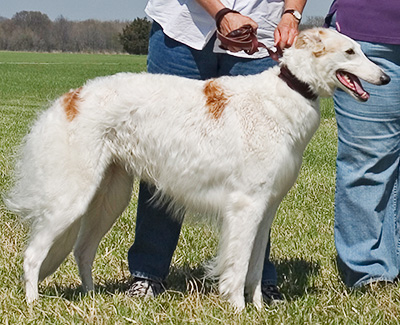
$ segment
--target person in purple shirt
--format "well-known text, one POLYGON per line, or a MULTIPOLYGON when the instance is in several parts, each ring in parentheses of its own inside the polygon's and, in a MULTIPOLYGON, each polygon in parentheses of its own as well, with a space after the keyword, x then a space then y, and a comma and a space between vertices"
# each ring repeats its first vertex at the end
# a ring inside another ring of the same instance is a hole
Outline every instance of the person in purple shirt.
POLYGON ((335 0, 326 19, 326 25, 335 28, 340 32, 358 41, 369 58, 381 67, 393 79, 387 86, 380 87, 364 84, 365 89, 372 95, 367 103, 358 103, 340 89, 334 94, 334 100, 338 129, 337 175, 335 205, 335 241, 338 257, 338 267, 345 283, 351 287, 359 287, 378 282, 393 282, 399 274, 400 264, 400 110, 400 1, 362 0, 335 0))

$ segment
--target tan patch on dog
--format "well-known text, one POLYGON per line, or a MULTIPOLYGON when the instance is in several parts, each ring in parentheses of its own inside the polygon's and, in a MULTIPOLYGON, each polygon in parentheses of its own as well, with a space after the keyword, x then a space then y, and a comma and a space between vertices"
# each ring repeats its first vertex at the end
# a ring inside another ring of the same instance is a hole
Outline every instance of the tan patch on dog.
POLYGON ((206 105, 211 116, 216 119, 220 118, 227 104, 228 96, 224 93, 223 89, 219 86, 217 80, 211 80, 206 83, 204 89, 204 93, 206 97, 206 105))
POLYGON ((73 90, 72 90, 68 93, 64 94, 62 98, 62 104, 66 113, 67 118, 70 122, 71 121, 75 118, 79 111, 78 110, 78 106, 79 102, 81 99, 79 95, 82 88, 83 87, 73 90))
POLYGON ((295 43, 294 46, 299 49, 305 48, 308 46, 312 46, 313 54, 314 56, 319 57, 325 54, 326 50, 323 41, 322 43, 322 38, 326 36, 326 32, 324 29, 320 29, 315 33, 310 33, 304 32, 300 34, 297 38, 295 43))
POLYGON ((304 35, 301 35, 297 37, 295 44, 294 43, 295 48, 301 49, 306 47, 307 43, 306 38, 304 35))

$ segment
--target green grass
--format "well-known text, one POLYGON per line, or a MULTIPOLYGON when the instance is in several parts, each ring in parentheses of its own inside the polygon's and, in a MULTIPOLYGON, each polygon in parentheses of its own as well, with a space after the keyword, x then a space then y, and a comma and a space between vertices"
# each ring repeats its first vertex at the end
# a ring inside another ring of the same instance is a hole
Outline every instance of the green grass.
MULTIPOLYGON (((348 291, 341 281, 336 266, 333 233, 334 181, 335 173, 336 127, 331 100, 322 100, 321 105, 322 117, 321 126, 307 148, 300 177, 281 205, 272 230, 272 260, 277 266, 280 287, 286 298, 286 303, 258 311, 250 304, 243 313, 236 314, 229 304, 219 299, 216 285, 209 281, 202 282, 202 263, 216 254, 217 234, 207 225, 185 224, 173 261, 168 283, 171 290, 154 300, 131 300, 123 294, 129 275, 126 257, 127 251, 134 239, 136 195, 132 200, 128 209, 100 244, 93 271, 96 284, 96 292, 82 296, 77 268, 71 254, 57 271, 40 284, 41 299, 31 306, 25 305, 22 278, 22 254, 27 238, 27 227, 14 216, 6 211, 1 201, 0 208, 0 298, 0 321, 5 324, 28 323, 89 323, 104 324, 123 323, 146 324, 158 323, 179 324, 376 324, 398 323, 400 316, 400 292, 398 286, 376 287, 362 291, 348 291)), ((0 52, 0 193, 4 193, 10 186, 15 152, 23 136, 28 130, 38 112, 46 108, 49 102, 70 89, 78 87, 90 78, 122 71, 141 71, 145 69, 145 57, 120 55, 44 54, 0 52)))

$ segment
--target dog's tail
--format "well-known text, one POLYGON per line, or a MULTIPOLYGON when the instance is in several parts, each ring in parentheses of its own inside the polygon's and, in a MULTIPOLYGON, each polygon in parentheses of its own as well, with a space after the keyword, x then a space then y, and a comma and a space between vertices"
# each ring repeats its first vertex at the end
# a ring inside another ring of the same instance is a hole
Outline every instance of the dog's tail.
MULTIPOLYGON (((42 114, 36 122, 29 133, 25 138, 18 154, 17 161, 14 173, 14 185, 5 198, 4 201, 8 209, 25 218, 34 219, 42 214, 41 212, 47 210, 48 201, 46 199, 53 190, 62 184, 51 184, 50 175, 56 173, 54 169, 61 170, 60 165, 63 164, 61 157, 57 157, 57 151, 60 151, 60 145, 65 146, 66 137, 65 132, 65 128, 57 117, 55 109, 50 109, 42 114)), ((58 182, 56 178, 54 181, 58 182)))
POLYGON ((87 211, 107 168, 111 162, 111 155, 102 142, 91 128, 79 123, 65 113, 65 96, 57 100, 50 109, 42 113, 25 139, 21 149, 20 157, 17 163, 15 171, 15 184, 3 201, 9 209, 22 217, 31 221, 31 231, 29 244, 25 252, 24 267, 28 301, 32 301, 37 298, 37 280, 43 278, 54 271, 71 250, 76 241, 81 225, 81 218, 87 211))
POLYGON ((109 159, 104 159, 103 148, 90 148, 90 134, 85 136, 78 133, 79 127, 72 126, 62 106, 62 100, 58 99, 50 109, 41 114, 29 133, 25 138, 19 154, 14 175, 14 185, 4 199, 6 205, 8 209, 25 218, 34 221, 41 218, 50 218, 53 211, 63 208, 69 209, 68 203, 76 205, 80 201, 82 214, 90 201, 89 197, 94 195, 97 186, 100 182, 104 171, 109 163, 109 159))

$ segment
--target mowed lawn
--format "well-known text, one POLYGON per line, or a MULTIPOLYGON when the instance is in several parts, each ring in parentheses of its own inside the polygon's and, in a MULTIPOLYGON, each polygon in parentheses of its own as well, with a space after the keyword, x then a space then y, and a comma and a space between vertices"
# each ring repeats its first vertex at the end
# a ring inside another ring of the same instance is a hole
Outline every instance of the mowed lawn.
MULTIPOLYGON (((336 140, 337 135, 332 100, 321 100, 321 125, 305 152, 303 166, 298 180, 281 205, 272 229, 272 261, 277 265, 279 285, 286 298, 286 302, 258 311, 250 304, 243 313, 236 313, 228 303, 219 299, 216 283, 203 279, 203 263, 214 257, 217 246, 217 232, 210 225, 188 222, 184 226, 178 247, 174 256, 168 283, 169 291, 154 300, 134 300, 125 296, 123 292, 129 279, 127 252, 134 239, 137 187, 128 208, 100 244, 93 268, 96 290, 88 295, 82 294, 76 265, 72 253, 56 272, 40 284, 40 300, 29 306, 25 303, 22 276, 22 256, 28 233, 28 225, 21 222, 18 217, 6 211, 4 204, 0 200, 0 322, 4 324, 30 323, 49 324, 91 323, 96 324, 151 324, 156 323, 177 324, 396 324, 400 322, 400 291, 397 284, 384 287, 372 287, 367 290, 352 291, 346 288, 341 281, 336 266, 336 255, 333 238, 333 224, 336 140)), ((39 112, 47 108, 52 100, 73 88, 79 87, 88 79, 124 71, 136 72, 145 71, 146 61, 145 56, 77 54, 49 54, 0 52, 0 195, 4 194, 12 183, 13 166, 18 146, 39 112)))

